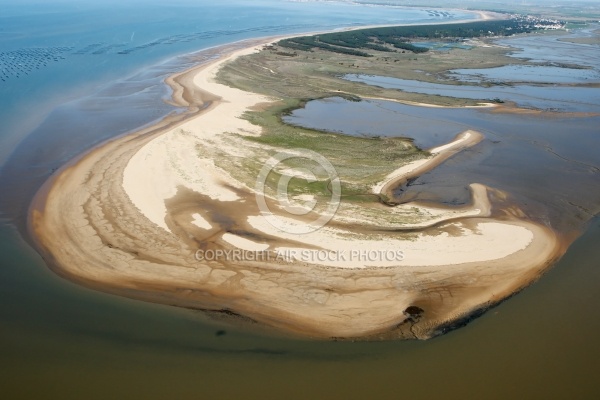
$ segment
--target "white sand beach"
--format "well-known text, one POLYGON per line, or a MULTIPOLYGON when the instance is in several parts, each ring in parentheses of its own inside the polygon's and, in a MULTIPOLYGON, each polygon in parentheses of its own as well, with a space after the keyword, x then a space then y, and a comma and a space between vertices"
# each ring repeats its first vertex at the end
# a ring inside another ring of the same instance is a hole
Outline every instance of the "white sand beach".
MULTIPOLYGON (((233 59, 260 50, 265 41, 237 51, 172 78, 174 101, 191 108, 189 114, 103 144, 60 172, 47 188, 44 207, 33 211, 32 226, 53 267, 65 276, 93 287, 124 296, 206 310, 225 310, 248 317, 255 323, 314 337, 408 337, 427 338, 435 335, 439 327, 465 317, 476 310, 490 306, 529 284, 561 253, 559 239, 549 228, 494 211, 484 185, 472 184, 472 205, 458 210, 411 204, 407 206, 433 215, 427 223, 410 226, 418 230, 406 233, 386 227, 361 229, 354 224, 343 225, 354 215, 340 215, 334 228, 328 226, 303 236, 283 232, 270 225, 255 205, 253 189, 233 176, 232 169, 220 167, 219 160, 253 156, 252 146, 231 146, 242 143, 240 136, 261 134, 260 128, 241 118, 247 110, 276 100, 216 83, 215 76, 221 66, 233 59), (286 259, 252 260, 248 259, 197 261, 197 251, 219 249, 292 254, 286 259), (423 310, 423 315, 415 316, 405 312, 412 306, 423 310), (341 257, 355 252, 360 258, 341 257)), ((484 137, 476 131, 465 131, 450 143, 429 150, 431 156, 399 167, 372 188, 374 194, 385 193, 408 178, 430 170, 460 150, 477 144, 484 137)), ((306 223, 301 216, 292 218, 281 213, 278 217, 292 224, 306 223)))

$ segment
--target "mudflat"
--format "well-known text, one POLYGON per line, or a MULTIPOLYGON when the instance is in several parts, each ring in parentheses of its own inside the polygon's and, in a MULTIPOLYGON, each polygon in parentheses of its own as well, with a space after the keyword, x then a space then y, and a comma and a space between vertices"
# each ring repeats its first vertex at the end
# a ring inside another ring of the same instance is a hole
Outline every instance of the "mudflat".
MULTIPOLYGON (((59 171, 40 193, 31 216, 31 226, 49 264, 61 275, 96 289, 138 299, 240 316, 239 320, 252 325, 273 327, 289 333, 321 338, 422 338, 435 336, 530 284, 566 250, 554 231, 524 218, 517 208, 495 210, 487 194, 496 190, 473 182, 471 205, 453 208, 412 203, 367 202, 341 203, 328 225, 298 235, 299 230, 324 214, 323 208, 309 208, 304 214, 285 211, 274 191, 256 192, 254 170, 245 170, 242 160, 253 160, 262 166, 276 153, 297 151, 246 140, 262 136, 261 127, 243 118, 246 112, 274 104, 281 100, 224 85, 216 80, 216 74, 233 60, 258 51, 267 43, 254 42, 246 49, 226 53, 219 59, 169 78, 174 102, 189 109, 185 113, 167 118, 154 127, 106 142, 59 171), (256 196, 262 196, 269 212, 257 205, 256 196), (275 217, 285 229, 268 222, 275 217)), ((371 183, 372 194, 386 201, 391 188, 434 167, 465 147, 476 145, 482 134, 467 130, 453 141, 398 163, 386 162, 371 183)), ((297 209, 319 199, 319 193, 294 198, 297 209)), ((273 170, 282 177, 293 165, 273 170)), ((341 172, 339 177, 346 183, 353 180, 341 172)))

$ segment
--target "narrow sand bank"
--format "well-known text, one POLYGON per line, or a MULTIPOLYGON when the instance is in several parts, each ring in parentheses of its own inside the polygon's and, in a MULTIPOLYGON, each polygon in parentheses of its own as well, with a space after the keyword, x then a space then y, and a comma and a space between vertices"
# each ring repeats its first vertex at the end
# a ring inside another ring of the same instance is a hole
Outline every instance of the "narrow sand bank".
POLYGON ((432 156, 429 158, 415 161, 399 168, 387 176, 384 181, 380 182, 372 188, 373 193, 383 195, 388 198, 392 198, 391 190, 406 183, 409 180, 419 176, 428 171, 434 168, 458 152, 468 147, 474 146, 482 140, 484 136, 480 133, 472 130, 468 130, 458 135, 455 140, 447 144, 430 149, 429 152, 432 156))
MULTIPOLYGON (((245 321, 313 337, 376 338, 427 338, 443 331, 444 327, 503 299, 534 281, 563 251, 556 234, 545 227, 507 215, 501 218, 489 218, 491 206, 484 186, 474 186, 471 212, 460 216, 448 210, 434 210, 412 204, 417 213, 434 213, 436 226, 414 224, 411 234, 388 230, 389 226, 345 224, 341 214, 334 225, 305 235, 294 235, 277 230, 265 220, 254 199, 254 189, 235 179, 227 168, 220 167, 216 161, 227 159, 235 169, 237 158, 252 157, 266 149, 251 146, 242 136, 260 135, 260 128, 240 118, 247 109, 277 100, 217 84, 214 78, 220 67, 229 60, 257 50, 258 42, 248 48, 227 54, 215 61, 171 78, 176 103, 189 107, 188 112, 158 126, 105 143, 60 171, 42 194, 46 199, 31 213, 31 226, 48 262, 62 275, 101 290, 134 298, 203 310, 224 311, 245 316, 245 321)), ((433 157, 393 172, 374 189, 385 193, 403 180, 434 167, 463 147, 473 145, 482 137, 469 130, 450 143, 430 151, 433 157)), ((274 206, 270 210, 291 224, 304 224, 311 215, 291 218, 274 206)), ((275 205, 276 198, 266 200, 275 205)))

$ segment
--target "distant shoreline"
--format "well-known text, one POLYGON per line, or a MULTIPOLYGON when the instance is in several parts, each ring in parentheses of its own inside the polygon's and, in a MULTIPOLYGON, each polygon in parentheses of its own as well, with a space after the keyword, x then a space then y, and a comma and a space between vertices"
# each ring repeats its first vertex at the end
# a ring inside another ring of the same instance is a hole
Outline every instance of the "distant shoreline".
MULTIPOLYGON (((247 109, 274 101, 263 96, 227 87, 213 80, 222 65, 275 40, 271 38, 252 40, 249 47, 226 50, 219 59, 174 75, 165 81, 173 88, 173 102, 189 110, 136 133, 113 139, 91 150, 57 172, 36 197, 30 216, 30 228, 49 265, 59 274, 97 289, 123 296, 205 310, 225 310, 248 317, 255 323, 310 337, 385 338, 429 338, 439 326, 467 317, 470 313, 496 303, 529 284, 565 250, 551 229, 515 217, 489 218, 487 209, 459 210, 464 214, 432 209, 425 211, 439 213, 438 222, 457 221, 464 233, 458 236, 422 233, 416 241, 359 232, 354 236, 339 232, 340 221, 334 229, 325 228, 310 235, 291 236, 272 229, 254 207, 252 190, 215 164, 211 154, 230 151, 243 151, 236 135, 260 135, 259 128, 239 118, 247 109), (274 251, 293 250, 340 252, 356 249, 402 250, 406 260, 361 260, 362 265, 355 265, 353 260, 329 260, 314 262, 296 259, 265 264, 251 259, 233 263, 223 259, 200 264, 194 255, 197 250, 234 249, 263 252, 265 247, 274 251), (209 152, 207 157, 198 157, 197 147, 209 152), (241 237, 239 232, 253 233, 241 237)), ((488 199, 485 187, 479 187, 474 194, 474 205, 488 199)), ((395 183, 398 176, 392 176, 381 184, 380 192, 395 183)), ((437 152, 455 150, 449 145, 438 147, 437 152)))

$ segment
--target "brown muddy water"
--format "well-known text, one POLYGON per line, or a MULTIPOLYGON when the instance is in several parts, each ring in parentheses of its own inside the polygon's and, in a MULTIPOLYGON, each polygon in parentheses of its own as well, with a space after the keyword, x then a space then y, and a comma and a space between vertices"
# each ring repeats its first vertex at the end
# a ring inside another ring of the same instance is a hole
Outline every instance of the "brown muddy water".
MULTIPOLYGON (((422 177, 403 195, 415 198, 457 204, 464 201, 468 182, 481 182, 508 191, 533 219, 544 221, 562 232, 583 232, 563 258, 535 284, 458 330, 426 342, 318 342, 257 334, 212 323, 196 312, 140 302, 95 292, 63 280, 52 273, 22 237, 24 215, 35 188, 55 167, 90 146, 90 137, 97 141, 102 129, 96 127, 112 111, 111 124, 119 125, 118 133, 175 110, 163 105, 158 87, 152 95, 160 100, 135 111, 140 119, 124 116, 119 101, 73 103, 55 111, 19 150, 2 174, 2 219, 0 229, 0 293, 0 389, 3 398, 104 399, 108 398, 281 399, 338 399, 459 398, 598 399, 600 386, 597 374, 600 369, 600 302, 596 299, 600 288, 600 219, 596 216, 600 202, 598 118, 553 118, 490 113, 472 110, 449 112, 403 108, 389 110, 389 103, 361 102, 354 105, 384 109, 386 117, 380 117, 380 134, 387 134, 382 125, 398 126, 398 117, 404 114, 403 132, 415 134, 417 143, 426 148, 441 143, 465 128, 478 128, 487 136, 484 142, 422 177), (431 136, 417 135, 423 117, 440 127, 431 136), (44 140, 51 133, 63 136, 60 143, 44 140), (62 117, 79 123, 65 125, 62 117), (65 126, 75 126, 77 131, 65 131, 65 126), (80 138, 83 125, 88 136, 80 138)), ((110 92, 114 99, 119 99, 119 92, 110 92)))

